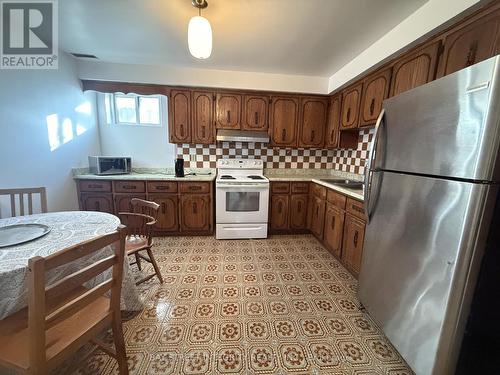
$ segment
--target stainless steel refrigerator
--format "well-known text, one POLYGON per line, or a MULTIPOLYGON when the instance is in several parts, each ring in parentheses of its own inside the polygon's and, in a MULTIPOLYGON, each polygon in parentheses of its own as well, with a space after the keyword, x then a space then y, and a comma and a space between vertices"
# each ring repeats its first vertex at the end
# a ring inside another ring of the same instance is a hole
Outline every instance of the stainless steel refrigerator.
POLYGON ((500 137, 500 57, 498 56, 473 66, 386 100, 376 126, 365 179, 365 207, 369 218, 359 282, 359 298, 363 305, 417 375, 454 373, 454 371, 480 263, 489 231, 500 179, 499 147, 500 137))

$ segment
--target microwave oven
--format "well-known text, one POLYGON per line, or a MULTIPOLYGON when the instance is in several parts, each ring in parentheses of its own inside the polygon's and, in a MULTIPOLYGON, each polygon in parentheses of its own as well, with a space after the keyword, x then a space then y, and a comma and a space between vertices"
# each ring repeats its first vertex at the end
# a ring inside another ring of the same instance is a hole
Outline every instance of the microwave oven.
POLYGON ((89 172, 93 174, 100 175, 131 174, 131 157, 113 157, 93 156, 89 156, 89 172))

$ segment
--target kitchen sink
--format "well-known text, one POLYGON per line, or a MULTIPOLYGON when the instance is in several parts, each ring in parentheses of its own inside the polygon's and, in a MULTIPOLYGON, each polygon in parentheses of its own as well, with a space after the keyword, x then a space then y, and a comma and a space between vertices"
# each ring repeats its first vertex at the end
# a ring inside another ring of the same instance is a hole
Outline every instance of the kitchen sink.
POLYGON ((363 188, 363 182, 359 181, 352 180, 346 179, 321 179, 320 181, 335 185, 342 187, 358 190, 362 190, 363 188))

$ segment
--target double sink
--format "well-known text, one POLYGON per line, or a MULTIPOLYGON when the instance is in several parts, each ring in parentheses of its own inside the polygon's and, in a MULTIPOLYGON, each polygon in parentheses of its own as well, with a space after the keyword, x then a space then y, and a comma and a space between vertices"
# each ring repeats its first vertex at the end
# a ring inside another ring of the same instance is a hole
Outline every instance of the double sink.
POLYGON ((346 188, 348 188, 356 190, 362 190, 363 188, 363 182, 353 180, 345 179, 320 179, 320 181, 321 181, 341 187, 346 188))

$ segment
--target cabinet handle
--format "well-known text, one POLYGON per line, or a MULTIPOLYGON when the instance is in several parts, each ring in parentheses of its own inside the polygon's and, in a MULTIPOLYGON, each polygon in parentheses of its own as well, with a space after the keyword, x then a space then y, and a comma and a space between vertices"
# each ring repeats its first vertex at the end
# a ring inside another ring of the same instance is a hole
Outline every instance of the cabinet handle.
POLYGON ((352 109, 348 108, 347 113, 347 122, 350 122, 350 118, 351 110, 352 109))
POLYGON ((197 214, 198 212, 197 203, 193 203, 193 214, 197 214))
POLYGON ((370 115, 373 115, 374 111, 375 99, 373 98, 371 99, 370 110, 370 115))
POLYGON ((257 112, 254 113, 255 125, 258 125, 259 121, 259 113, 257 112))
POLYGON ((189 190, 194 191, 200 190, 203 188, 200 186, 191 186, 190 185, 189 190))
POLYGON ((98 184, 89 184, 88 187, 91 188, 102 188, 102 185, 98 184))
POLYGON ((475 63, 478 46, 478 41, 476 40, 474 40, 469 49, 467 56, 466 66, 469 66, 474 64, 475 63))
POLYGON ((319 206, 316 206, 316 217, 320 216, 319 215, 319 206))
POLYGON ((137 189, 137 186, 131 185, 123 185, 122 187, 123 189, 127 189, 132 190, 137 189))
POLYGON ((180 133, 181 137, 184 137, 184 125, 182 124, 180 124, 180 133))
POLYGON ((283 203, 279 202, 278 209, 278 213, 281 214, 282 212, 282 204, 283 203))
POLYGON ((353 243, 356 248, 358 245, 358 231, 355 231, 354 237, 353 239, 353 243))
POLYGON ((286 135, 286 129, 282 129, 282 135, 281 137, 282 141, 285 141, 286 135))
POLYGON ((227 121, 229 124, 231 120, 230 119, 231 115, 230 117, 230 112, 228 109, 227 114, 227 121))
POLYGON ((170 190, 170 187, 168 186, 156 186, 156 188, 154 189, 159 190, 170 190))
POLYGON ((315 137, 315 132, 313 129, 311 132, 311 137, 310 141, 313 142, 315 137))
POLYGON ((95 204, 95 209, 96 211, 100 211, 100 205, 99 201, 96 201, 95 204))
POLYGON ((202 126, 202 138, 205 138, 206 131, 205 130, 206 127, 204 126, 202 126))
POLYGON ((165 214, 166 212, 166 205, 163 201, 161 205, 162 209, 162 214, 165 214))
POLYGON ((300 200, 298 203, 298 212, 301 212, 302 210, 302 203, 300 200))
POLYGON ((332 216, 331 227, 332 230, 336 229, 335 228, 335 216, 332 216))

